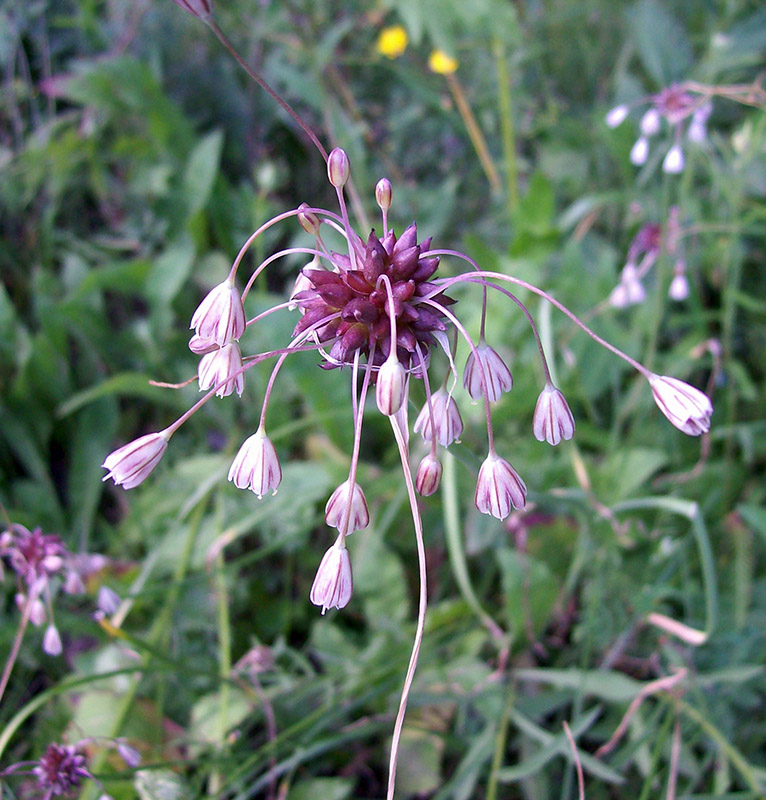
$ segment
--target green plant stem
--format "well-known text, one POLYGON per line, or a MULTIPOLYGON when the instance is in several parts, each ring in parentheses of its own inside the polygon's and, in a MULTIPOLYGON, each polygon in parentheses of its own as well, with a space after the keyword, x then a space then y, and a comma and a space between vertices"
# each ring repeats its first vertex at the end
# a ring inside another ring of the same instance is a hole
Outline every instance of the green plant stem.
POLYGON ((28 624, 33 600, 29 594, 22 610, 22 616, 13 641, 12 646, 5 665, 0 683, 0 701, 2 701, 14 665, 28 624))
POLYGON ((515 133, 513 114, 511 80, 508 72, 505 48, 499 37, 493 37, 493 54, 496 68, 498 88, 498 105, 500 116, 502 142, 505 168, 507 206, 510 223, 514 223, 519 206, 518 169, 516 154, 515 133))
MULTIPOLYGON (((225 570, 225 564, 222 552, 218 551, 215 560, 214 575, 218 617, 218 633, 219 673, 222 679, 220 686, 219 728, 218 733, 219 747, 224 748, 228 724, 228 706, 230 694, 230 686, 228 680, 231 674, 231 635, 229 609, 225 570)), ((211 774, 209 785, 210 793, 219 792, 223 782, 219 771, 216 767, 211 774)))
POLYGON ((444 454, 444 467, 442 481, 443 513, 446 543, 453 574, 463 598, 482 623, 498 641, 506 645, 508 636, 483 608, 473 588, 467 566, 461 534, 457 481, 454 456, 448 451, 444 454))
POLYGON ((511 687, 509 687, 503 712, 495 739, 495 745, 487 788, 486 796, 486 800, 496 800, 498 787, 498 770, 500 769, 505 751, 511 710, 514 704, 515 697, 515 693, 511 687))

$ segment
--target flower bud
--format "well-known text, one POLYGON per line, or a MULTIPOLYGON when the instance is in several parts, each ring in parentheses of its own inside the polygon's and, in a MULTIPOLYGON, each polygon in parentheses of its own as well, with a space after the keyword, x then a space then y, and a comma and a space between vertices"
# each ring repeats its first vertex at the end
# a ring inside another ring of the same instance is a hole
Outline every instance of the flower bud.
POLYGON ((690 385, 673 377, 652 375, 649 379, 655 401, 662 412, 674 426, 688 435, 695 436, 708 432, 710 428, 710 420, 713 410, 712 405, 707 395, 690 385))
POLYGON ((486 383, 487 397, 490 402, 497 402, 503 392, 511 391, 513 384, 512 375, 506 364, 494 349, 482 341, 468 356, 463 376, 463 385, 472 399, 477 400, 483 395, 482 382, 482 376, 486 383))
POLYGON ((389 180, 385 178, 381 178, 378 182, 375 189, 376 200, 380 208, 387 211, 392 205, 392 186, 389 180))
POLYGON ((621 104, 609 110, 605 118, 606 125, 610 128, 616 128, 626 119, 629 109, 627 105, 621 104))
POLYGON ((442 465, 439 459, 434 455, 430 453, 424 457, 420 463, 416 474, 415 485, 419 494, 423 496, 431 496, 438 490, 442 475, 442 465))
POLYGON ((376 399, 378 407, 381 413, 387 416, 392 416, 401 408, 407 393, 407 376, 404 368, 393 352, 380 367, 377 378, 376 391, 376 399))
POLYGON ((670 148, 663 161, 662 170, 668 174, 678 174, 683 171, 685 164, 685 160, 683 152, 681 148, 677 143, 670 148))
POLYGON ((351 486, 349 480, 345 480, 333 493, 326 504, 325 513, 325 518, 327 525, 337 528, 341 534, 346 535, 366 527, 369 523, 369 512, 363 490, 356 482, 351 486))
POLYGON ((239 345, 235 342, 231 342, 205 355, 201 360, 198 371, 200 392, 217 386, 215 394, 222 398, 236 391, 237 395, 241 397, 244 387, 244 375, 242 371, 243 362, 239 345))
POLYGON ((322 615, 329 608, 336 608, 340 609, 346 606, 351 599, 353 587, 352 571, 349 554, 343 542, 336 542, 325 554, 318 569, 310 594, 311 603, 322 607, 322 615))
POLYGON ((233 482, 237 488, 242 489, 250 488, 260 500, 267 492, 273 490, 275 494, 282 477, 281 466, 275 449, 262 426, 244 442, 237 454, 228 473, 228 480, 233 482))
POLYGON ((111 478, 116 485, 122 485, 124 489, 130 489, 140 484, 155 468, 164 454, 170 435, 165 430, 143 436, 121 447, 106 457, 102 467, 109 470, 108 474, 102 478, 102 482, 111 478))
POLYGON ((533 430, 535 437, 538 441, 545 441, 554 446, 560 443, 562 439, 567 440, 572 438, 575 428, 574 418, 561 391, 548 382, 540 394, 537 402, 533 418, 533 430))
POLYGON ((51 656, 57 656, 61 654, 63 649, 60 635, 55 625, 51 623, 48 626, 44 634, 42 646, 45 653, 51 656))
POLYGON ((212 289, 202 301, 192 317, 190 327, 194 329, 198 337, 214 341, 217 345, 222 346, 240 338, 244 332, 246 325, 245 313, 240 295, 232 279, 227 279, 212 289))
POLYGON ((192 15, 203 20, 207 20, 212 16, 213 10, 212 0, 173 0, 177 5, 192 15))
POLYGON ((512 508, 523 509, 526 501, 526 487, 524 482, 512 466, 494 452, 490 453, 480 468, 475 495, 475 505, 480 512, 491 515, 501 520, 505 519, 509 514, 512 508))
POLYGON ((330 183, 336 188, 342 188, 348 180, 350 175, 350 165, 348 157, 345 151, 341 148, 334 148, 329 155, 327 164, 328 176, 330 183))
POLYGON ((677 271, 671 283, 669 289, 668 294, 671 299, 677 302, 681 302, 687 299, 690 293, 689 283, 686 275, 683 270, 677 271))
POLYGON ((311 207, 305 202, 298 207, 298 220, 304 230, 311 235, 316 235, 319 233, 320 225, 320 221, 316 214, 312 211, 303 210, 311 207))
POLYGON ((121 606, 122 601, 119 595, 114 590, 107 586, 103 585, 98 589, 96 602, 98 609, 108 616, 115 614, 121 606))

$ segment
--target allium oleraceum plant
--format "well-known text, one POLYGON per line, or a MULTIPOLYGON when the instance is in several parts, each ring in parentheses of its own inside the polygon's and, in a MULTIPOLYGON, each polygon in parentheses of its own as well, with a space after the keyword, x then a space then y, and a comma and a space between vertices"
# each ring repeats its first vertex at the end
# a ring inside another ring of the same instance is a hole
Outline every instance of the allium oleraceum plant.
MULTIPOLYGON (((487 436, 487 455, 479 471, 475 494, 476 509, 502 520, 526 503, 526 484, 511 464, 496 451, 492 423, 492 404, 513 387, 511 373, 499 354, 484 340, 487 293, 493 290, 517 306, 527 319, 539 350, 544 383, 533 417, 533 435, 554 445, 573 436, 576 424, 563 394, 553 384, 540 337, 531 313, 511 289, 518 286, 549 301, 597 342, 630 364, 647 379, 659 408, 674 426, 693 436, 708 431, 712 407, 706 395, 684 382, 655 374, 590 330, 575 314, 543 290, 516 277, 484 270, 465 253, 435 247, 430 236, 420 241, 415 222, 398 234, 387 223, 394 192, 388 179, 379 180, 374 194, 381 213, 381 228, 358 234, 349 219, 344 190, 350 178, 350 159, 340 147, 327 154, 311 130, 291 108, 290 113, 326 158, 328 178, 337 195, 338 211, 305 205, 279 214, 256 230, 242 246, 225 281, 211 290, 192 316, 190 349, 204 357, 197 376, 206 395, 164 430, 142 437, 110 454, 103 464, 113 482, 129 489, 141 483, 157 465, 177 429, 215 395, 240 394, 245 371, 267 360, 276 359, 266 390, 257 431, 244 442, 228 475, 238 488, 250 489, 260 498, 278 487, 282 476, 277 453, 266 433, 267 412, 276 380, 284 361, 295 352, 316 351, 323 369, 350 371, 354 437, 348 478, 330 495, 324 515, 328 526, 337 529, 336 540, 322 558, 309 599, 323 610, 345 607, 352 598, 352 569, 345 538, 369 524, 367 501, 357 473, 366 401, 374 386, 377 410, 389 419, 398 448, 414 526, 420 573, 419 605, 415 639, 393 731, 387 798, 393 799, 401 730, 424 629, 427 594, 422 522, 416 494, 433 495, 441 479, 441 452, 460 436, 463 424, 453 393, 459 377, 454 358, 461 338, 470 350, 462 381, 471 398, 483 401, 487 436), (291 298, 248 320, 244 304, 255 280, 277 259, 298 254, 311 258, 298 275, 291 298), (314 247, 292 247, 272 254, 255 268, 240 293, 236 286, 245 253, 268 228, 293 218, 314 238, 314 247), (283 348, 240 356, 238 340, 247 326, 257 326, 272 314, 287 311, 299 314, 291 339, 283 348), (409 391, 412 380, 422 382, 426 399, 413 427, 430 447, 413 476, 409 446, 409 391), (481 333, 475 342, 454 311, 455 293, 470 287, 483 293, 481 333), (465 262, 468 270, 453 277, 440 278, 436 272, 443 257, 465 262), (450 367, 446 375, 430 376, 431 354, 436 349, 444 350, 450 367), (341 234, 345 252, 332 252, 325 243, 324 231, 341 234)), ((261 86, 274 96, 261 78, 235 56, 261 86)), ((230 47, 215 23, 205 20, 217 36, 230 47)))

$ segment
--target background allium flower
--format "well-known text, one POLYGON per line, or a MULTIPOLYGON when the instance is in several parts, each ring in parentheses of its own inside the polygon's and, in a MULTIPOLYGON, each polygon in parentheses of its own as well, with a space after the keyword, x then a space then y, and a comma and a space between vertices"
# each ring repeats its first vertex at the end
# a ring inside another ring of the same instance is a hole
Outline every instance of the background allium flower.
POLYGON ((608 127, 614 128, 620 125, 626 118, 629 112, 629 107, 623 104, 612 108, 606 115, 605 120, 608 127))
POLYGON ((233 482, 240 489, 251 489, 260 500, 268 491, 276 491, 281 481, 282 475, 280 463, 275 449, 262 426, 257 431, 244 442, 237 454, 228 473, 228 480, 233 482))
POLYGON ((670 284, 668 294, 671 299, 677 302, 681 302, 685 300, 689 297, 690 289, 688 280, 684 271, 677 271, 670 284))
POLYGON ((45 581, 62 570, 69 557, 60 537, 54 534, 44 534, 39 527, 31 531, 20 525, 13 525, 9 531, 5 531, 0 538, 0 557, 7 558, 11 568, 15 571, 23 583, 36 594, 40 591, 40 580, 45 581))
POLYGON ((194 16, 204 20, 209 19, 213 12, 213 7, 212 0, 173 0, 178 6, 194 16))
POLYGON ((463 384, 472 399, 477 400, 482 396, 482 365, 484 378, 487 386, 487 399, 491 402, 497 402, 503 392, 507 392, 512 389, 513 383, 511 372, 503 360, 495 350, 482 340, 476 347, 476 351, 471 351, 468 357, 463 374, 463 384))
POLYGON ((697 436, 708 432, 710 427, 710 420, 713 410, 712 405, 707 395, 685 382, 672 377, 652 375, 649 379, 655 401, 662 412, 674 426, 688 435, 697 436))
POLYGON ((119 448, 108 456, 101 465, 110 472, 102 480, 112 479, 116 485, 122 485, 124 489, 130 489, 140 484, 155 468, 164 454, 170 436, 165 430, 143 436, 119 448))
POLYGON ((63 649, 61 637, 55 625, 50 623, 46 629, 43 638, 43 642, 42 646, 45 653, 51 656, 57 656, 61 654, 63 649))
POLYGON ((322 559, 310 592, 310 599, 316 606, 321 606, 323 615, 329 608, 343 609, 351 599, 353 588, 352 572, 349 554, 343 542, 339 541, 329 548, 322 559))
POLYGON ((491 515, 501 520, 505 519, 509 515, 512 508, 523 509, 526 502, 526 485, 513 467, 505 460, 501 458, 494 452, 490 453, 480 468, 475 495, 475 505, 480 512, 491 515))
POLYGON ((369 512, 365 496, 359 484, 354 481, 353 488, 348 479, 336 488, 327 502, 325 510, 325 519, 328 526, 335 527, 344 535, 363 529, 369 524, 369 512))
POLYGON ((414 432, 420 432, 424 440, 430 443, 434 437, 441 446, 447 447, 459 438, 463 430, 463 422, 454 398, 442 387, 431 395, 431 410, 430 414, 428 401, 422 408, 414 424, 414 432))
POLYGON ((664 159, 662 167, 663 171, 669 174, 678 174, 683 171, 685 164, 685 160, 683 152, 681 148, 677 143, 670 148, 664 159))
POLYGON ((207 294, 194 313, 191 320, 190 328, 194 329, 198 337, 213 341, 220 346, 224 345, 241 337, 246 327, 246 320, 241 297, 232 279, 227 279, 215 287, 207 294))
POLYGON ((535 437, 538 441, 546 441, 552 445, 558 445, 562 440, 568 440, 573 437, 575 428, 574 418, 561 391, 550 383, 547 383, 540 395, 537 402, 533 418, 533 430, 535 437))
POLYGON ((61 745, 53 743, 49 745, 45 752, 33 770, 39 788, 46 798, 64 795, 79 787, 83 779, 92 777, 87 768, 87 761, 84 752, 76 745, 61 745))

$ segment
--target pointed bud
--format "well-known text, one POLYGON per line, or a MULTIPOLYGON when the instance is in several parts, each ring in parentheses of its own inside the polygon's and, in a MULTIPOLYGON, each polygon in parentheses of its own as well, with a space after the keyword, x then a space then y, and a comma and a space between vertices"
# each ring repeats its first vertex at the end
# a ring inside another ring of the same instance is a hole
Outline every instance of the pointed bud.
POLYGON ((39 598, 35 598, 31 603, 29 618, 31 623, 36 627, 40 627, 46 620, 46 612, 44 603, 39 598))
POLYGON ((708 432, 710 428, 710 420, 713 410, 712 405, 707 395, 690 385, 673 377, 652 375, 649 379, 655 401, 662 412, 675 427, 688 435, 695 436, 708 432))
POLYGON ((239 345, 235 342, 231 342, 207 354, 201 360, 198 371, 200 391, 207 390, 217 386, 216 395, 222 398, 236 391, 237 395, 241 397, 244 387, 244 375, 242 371, 243 362, 239 345))
POLYGON ((407 392, 407 376, 404 368, 392 350, 392 354, 388 357, 379 370, 377 378, 376 391, 376 399, 378 407, 381 413, 387 416, 391 416, 397 413, 405 400, 407 392))
POLYGON ((685 164, 685 160, 683 152, 680 146, 676 144, 670 148, 663 161, 662 170, 668 174, 678 174, 683 171, 685 164))
POLYGON ((349 555, 344 543, 336 542, 325 554, 318 569, 310 594, 311 603, 322 607, 322 615, 330 608, 336 608, 340 609, 346 606, 351 599, 353 587, 351 564, 349 555))
POLYGON ((197 335, 203 339, 213 340, 217 344, 222 346, 240 338, 244 332, 246 325, 245 313, 240 295, 232 279, 227 279, 212 289, 206 296, 200 304, 192 317, 190 327, 195 329, 197 335))
POLYGON ((213 6, 211 0, 173 0, 179 7, 196 17, 203 20, 208 20, 212 16, 213 10, 213 6))
POLYGON ((629 109, 627 105, 621 104, 609 110, 605 118, 605 122, 609 128, 616 128, 626 119, 629 109))
POLYGON ((491 515, 501 520, 505 519, 509 514, 512 508, 523 509, 526 501, 526 487, 523 480, 509 463, 491 451, 487 458, 480 468, 475 495, 475 505, 480 512, 491 515))
POLYGON ((661 120, 661 116, 659 110, 655 108, 651 108, 646 111, 641 120, 639 125, 641 133, 646 137, 650 137, 655 135, 659 132, 661 120))
POLYGON ((631 163, 637 166, 643 165, 647 160, 649 149, 649 143, 647 138, 642 135, 635 142, 630 152, 630 159, 631 163))
POLYGON ((434 439, 444 447, 448 447, 452 442, 457 441, 463 429, 463 422, 455 401, 445 388, 441 388, 430 397, 431 412, 429 414, 429 405, 428 400, 421 410, 414 424, 414 432, 420 432, 424 440, 429 443, 434 439), (432 427, 432 415, 435 431, 432 427))
POLYGON ((260 500, 267 492, 271 491, 275 493, 281 481, 282 475, 281 468, 275 448, 267 436, 263 427, 259 427, 257 431, 244 442, 234 460, 228 474, 228 480, 233 482, 239 489, 250 488, 260 500))
POLYGON ((533 431, 536 439, 541 442, 545 440, 552 445, 558 445, 562 440, 568 440, 573 437, 575 426, 573 415, 561 391, 548 382, 540 394, 537 402, 533 418, 533 431))
POLYGON ((424 457, 420 463, 416 474, 415 485, 419 494, 423 496, 431 496, 438 490, 442 475, 442 465, 439 459, 434 455, 430 453, 424 457))
POLYGON ((378 182, 375 189, 375 194, 377 203, 382 210, 388 210, 392 204, 392 186, 389 180, 385 178, 381 178, 378 182))
POLYGON ((482 341, 469 355, 465 366, 463 378, 463 385, 472 399, 477 400, 482 396, 482 374, 486 383, 487 397, 490 402, 497 402, 503 392, 507 392, 512 389, 513 383, 511 372, 503 360, 494 349, 482 341))
POLYGON ((342 188, 346 183, 350 175, 350 163, 346 152, 340 148, 334 148, 329 155, 327 166, 329 182, 336 188, 342 188))
POLYGON ((355 482, 352 487, 347 479, 333 493, 326 504, 325 513, 325 518, 327 525, 337 528, 341 534, 345 535, 364 528, 369 524, 369 513, 365 496, 360 486, 355 482))
POLYGON ((126 741, 121 739, 116 741, 116 746, 118 753, 127 766, 133 769, 137 768, 141 762, 141 755, 137 749, 129 745, 126 741))
POLYGON ((167 430, 143 436, 121 447, 107 456, 102 466, 110 472, 102 480, 112 479, 116 485, 121 485, 125 489, 130 489, 140 484, 154 469, 164 455, 170 435, 167 430))
POLYGON ((51 623, 47 628, 44 634, 42 647, 44 652, 51 656, 57 656, 61 654, 63 649, 60 636, 56 626, 51 623))
POLYGON ((311 207, 305 202, 298 207, 298 220, 304 230, 309 234, 316 235, 319 233, 320 225, 320 220, 314 212, 305 210, 311 207))

